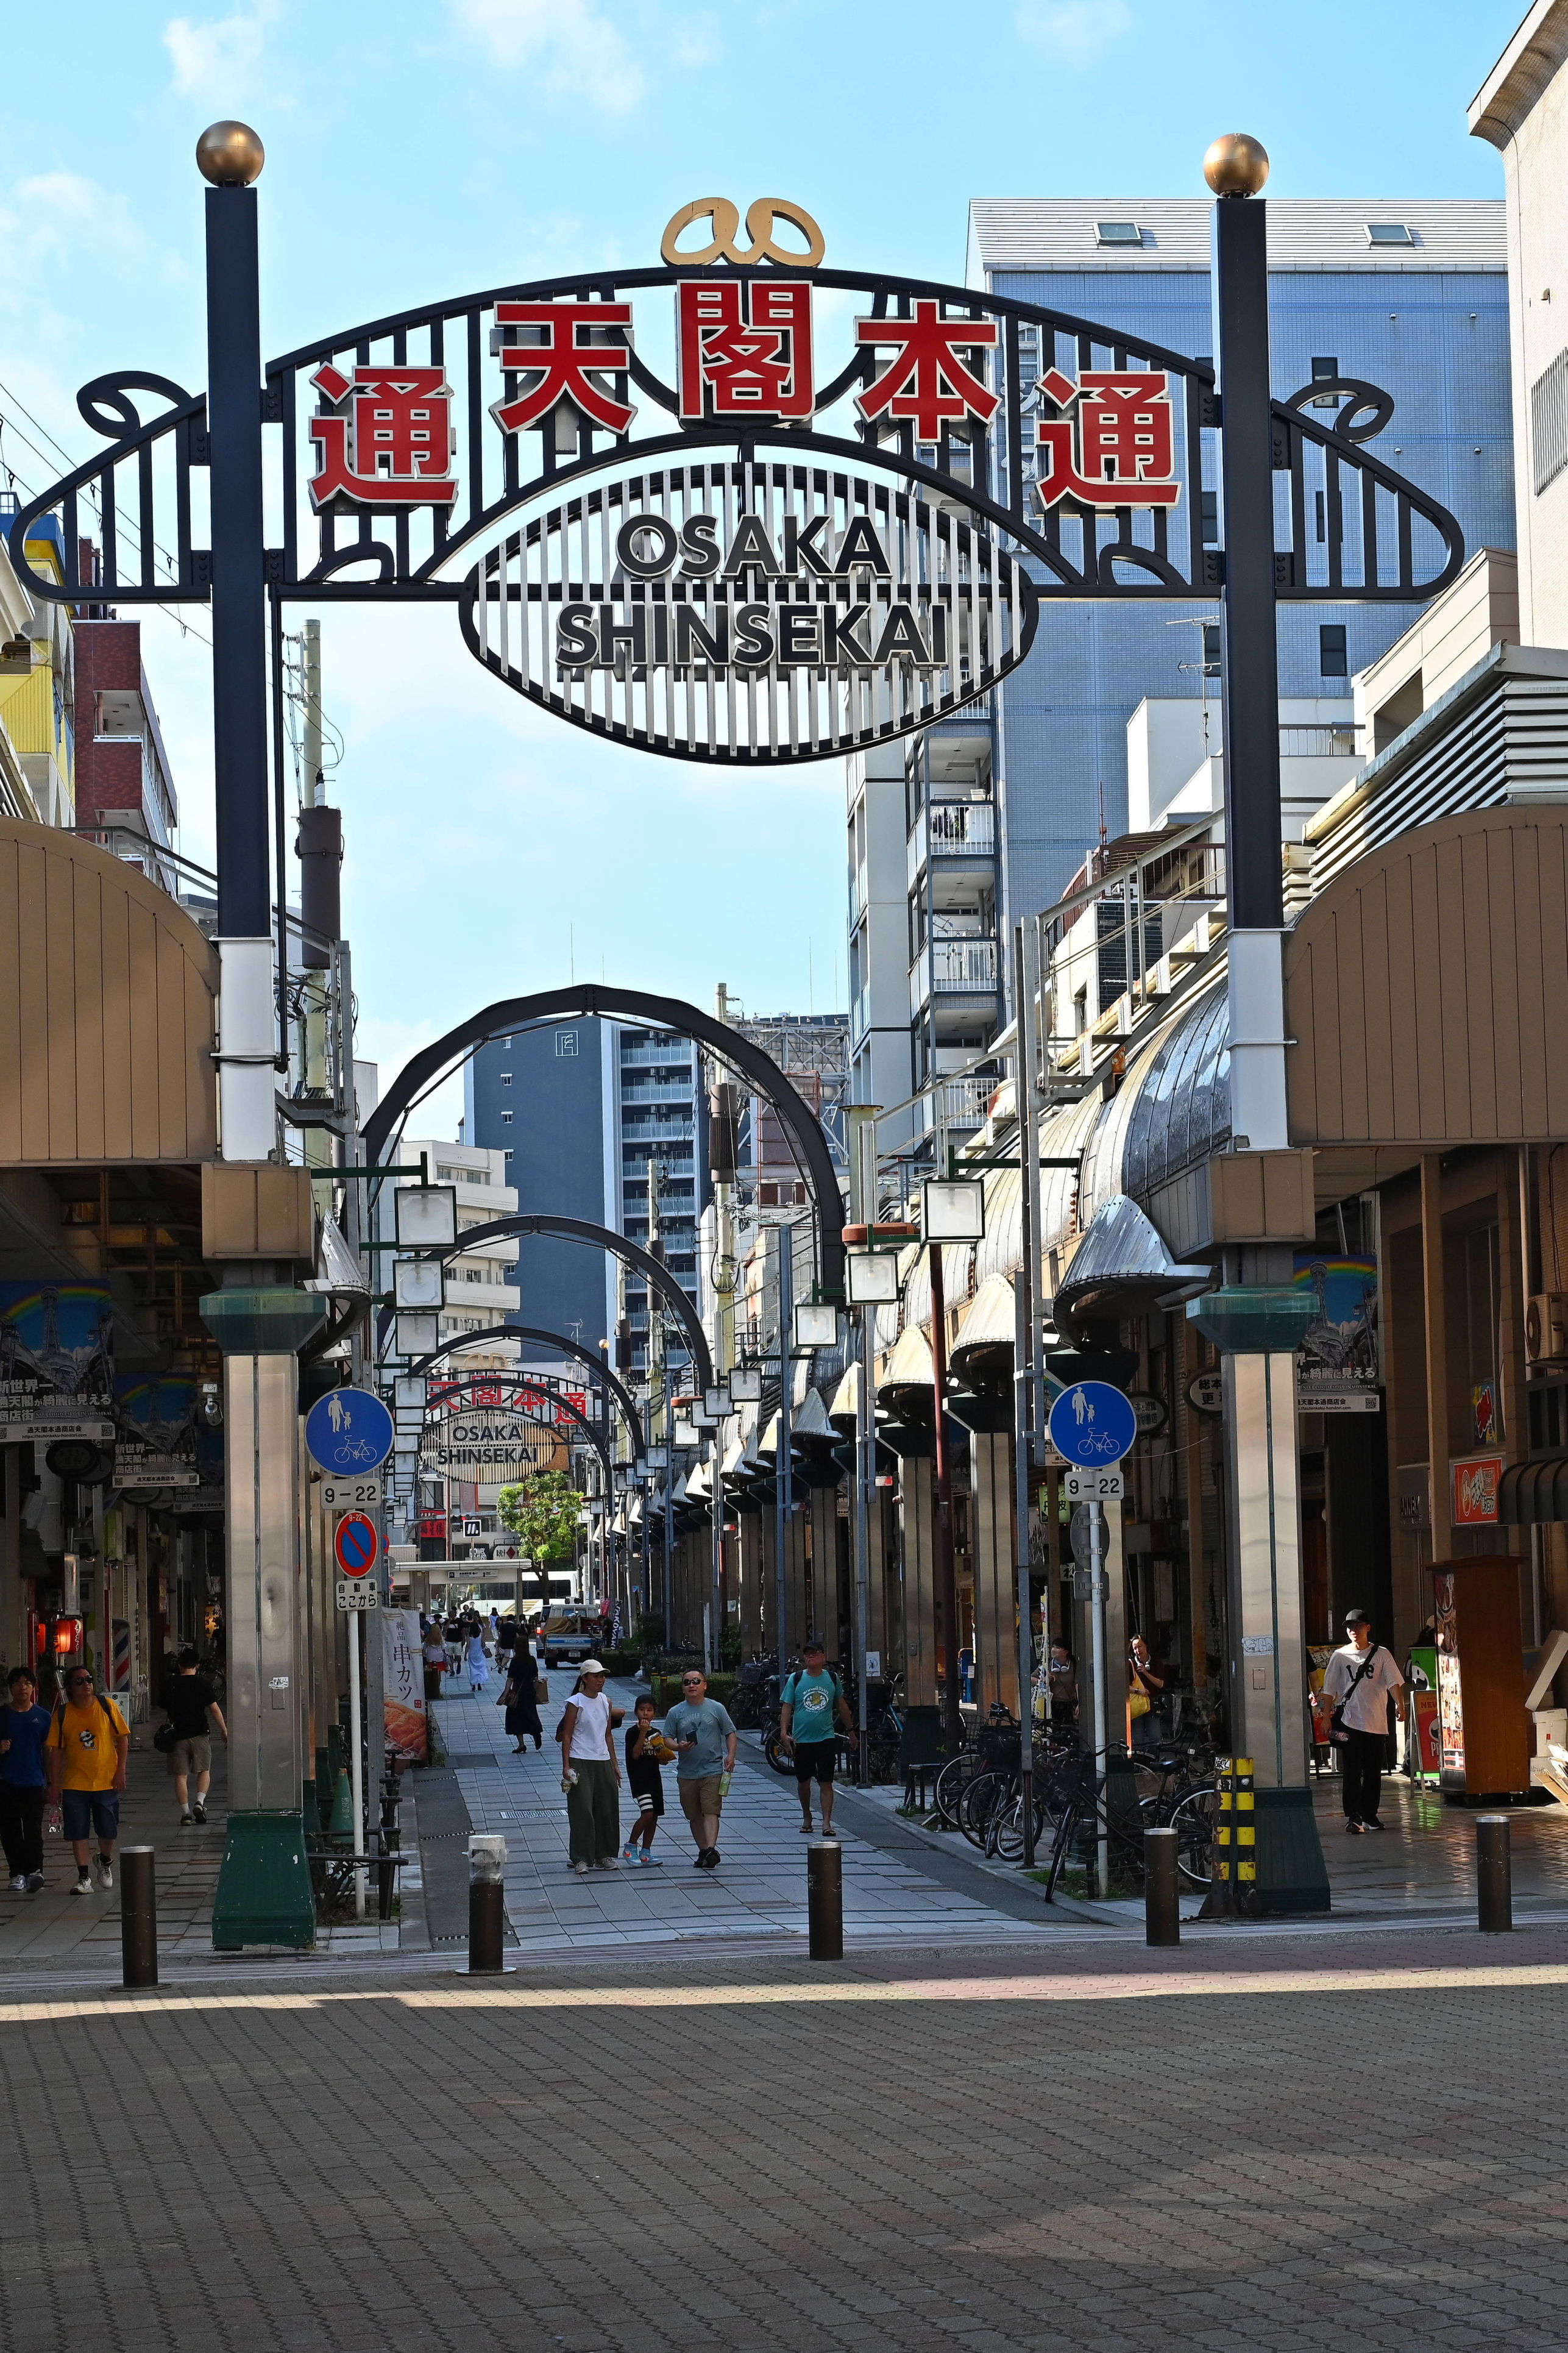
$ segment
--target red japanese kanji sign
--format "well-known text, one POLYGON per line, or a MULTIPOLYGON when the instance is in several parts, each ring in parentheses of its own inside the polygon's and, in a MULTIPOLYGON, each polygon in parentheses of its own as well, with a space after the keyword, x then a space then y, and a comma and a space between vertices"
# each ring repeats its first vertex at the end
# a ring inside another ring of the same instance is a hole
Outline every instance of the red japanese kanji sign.
POLYGON ((798 281, 775 284, 718 279, 681 281, 677 287, 677 337, 679 413, 682 419, 731 416, 808 419, 814 409, 811 288, 798 281))
POLYGON ((885 415, 895 422, 912 421, 919 440, 938 440, 942 427, 973 417, 988 424, 1000 403, 959 355, 962 351, 995 349, 1000 332, 994 321, 944 317, 937 300, 921 298, 914 301, 911 318, 862 318, 856 321, 857 340, 862 345, 895 345, 897 354, 858 398, 855 405, 868 421, 885 415))
POLYGON ((631 338, 632 308, 628 302, 565 301, 498 302, 496 347, 502 367, 521 373, 526 380, 514 396, 494 404, 491 412, 503 431, 510 433, 542 424, 563 401, 570 401, 590 423, 616 434, 626 432, 637 409, 616 397, 600 379, 605 373, 624 367, 631 338))
POLYGON ((356 365, 352 378, 329 363, 310 379, 326 406, 308 421, 310 437, 318 446, 320 468, 309 485, 312 506, 318 513, 333 507, 394 512, 424 503, 450 507, 458 495, 458 483, 448 469, 453 444, 450 413, 451 392, 440 367, 356 365))
POLYGON ((1181 491, 1173 474, 1173 430, 1167 375, 1160 371, 1085 371, 1078 385, 1055 367, 1038 379, 1041 392, 1071 413, 1063 418, 1041 422, 1037 427, 1039 502, 1047 510, 1069 495, 1098 510, 1173 505, 1181 491))

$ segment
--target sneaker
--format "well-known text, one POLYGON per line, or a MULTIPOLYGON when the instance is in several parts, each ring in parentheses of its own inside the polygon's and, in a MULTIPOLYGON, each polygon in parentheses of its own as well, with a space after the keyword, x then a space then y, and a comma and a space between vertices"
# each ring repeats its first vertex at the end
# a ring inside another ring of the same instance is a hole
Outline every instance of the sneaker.
POLYGON ((620 1867, 618 1860, 615 1857, 602 1858, 597 1863, 595 1867, 603 1871, 615 1871, 620 1867))
POLYGON ((193 1826, 197 1818, 189 1810, 185 1810, 180 1818, 180 1827, 193 1826))
POLYGON ((718 1847, 710 1847, 700 1860, 700 1867, 711 1870, 718 1868, 721 1860, 718 1847))
POLYGON ((29 1875, 25 1882, 25 1892, 31 1894, 42 1891, 46 1883, 44 1873, 40 1870, 29 1875))
POLYGON ((710 1851, 706 1849, 700 1849, 695 1856, 693 1864, 694 1868, 707 1868, 707 1858, 710 1851))
POLYGON ((1383 1832, 1386 1827, 1377 1818, 1367 1818, 1362 1822, 1362 1827, 1364 1831, 1383 1832))
POLYGON ((100 1886, 105 1890, 111 1890, 114 1884, 114 1873, 111 1861, 100 1856, 95 1859, 94 1864, 100 1886))
POLYGON ((72 1892, 79 1896, 90 1896, 94 1891, 90 1873, 81 1873, 76 1881, 72 1892))
POLYGON ((570 1867, 574 1873, 580 1875, 587 1875, 591 1868, 584 1861, 573 1863, 570 1867))
POLYGON ((621 1859, 622 1862, 628 1864, 637 1863, 638 1849, 629 1841, 622 1851, 621 1859))
POLYGON ((662 1867, 661 1859, 655 1857, 650 1850, 643 1849, 638 1859, 639 1867, 662 1867))
POLYGON ((205 1826, 207 1820, 205 1805, 198 1799, 193 1809, 193 1817, 195 1823, 198 1826, 205 1826))
POLYGON ((26 1874, 19 1873, 11 1877, 8 1883, 11 1892, 17 1893, 25 1892, 27 1883, 26 1874))
POLYGON ((1352 1818, 1347 1818, 1345 1825, 1346 1832, 1350 1834, 1361 1834, 1364 1832, 1365 1825, 1358 1820, 1352 1818))

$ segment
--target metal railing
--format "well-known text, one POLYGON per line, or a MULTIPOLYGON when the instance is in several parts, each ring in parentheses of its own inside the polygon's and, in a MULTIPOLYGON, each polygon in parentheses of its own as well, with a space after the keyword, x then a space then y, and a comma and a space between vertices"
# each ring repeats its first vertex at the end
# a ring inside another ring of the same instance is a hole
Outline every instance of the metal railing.
POLYGON ((971 991, 994 990, 997 976, 997 944, 994 938, 932 939, 928 947, 932 988, 939 990, 971 991))
POLYGON ((987 1116, 990 1099, 1002 1082, 994 1076, 968 1075, 939 1082, 937 1092, 949 1127, 973 1128, 984 1124, 987 1116))
POLYGON ((926 831, 931 856, 990 855, 995 848, 994 807, 990 801, 965 800, 932 802, 926 813, 926 831))

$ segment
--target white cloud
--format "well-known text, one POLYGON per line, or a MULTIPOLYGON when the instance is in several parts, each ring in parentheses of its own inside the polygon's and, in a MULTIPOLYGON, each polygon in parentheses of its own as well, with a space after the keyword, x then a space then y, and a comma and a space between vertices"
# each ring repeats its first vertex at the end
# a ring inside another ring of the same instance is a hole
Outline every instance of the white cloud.
POLYGON ((625 114, 638 103, 646 88, 644 76, 619 32, 585 0, 448 0, 457 23, 503 68, 531 67, 551 96, 583 99, 611 114, 625 114))
POLYGON ((710 18, 693 17, 675 27, 670 37, 670 52, 676 63, 686 68, 701 68, 717 62, 723 52, 716 27, 710 18))
POLYGON ((1070 65, 1088 64, 1132 28, 1134 19, 1127 0, 1021 0, 1015 20, 1020 38, 1070 65))
POLYGON ((258 0, 255 8, 214 20, 198 21, 187 16, 175 17, 165 26, 163 38, 174 68, 174 88, 178 94, 219 106, 232 106, 255 92, 269 24, 278 15, 277 0, 258 0))

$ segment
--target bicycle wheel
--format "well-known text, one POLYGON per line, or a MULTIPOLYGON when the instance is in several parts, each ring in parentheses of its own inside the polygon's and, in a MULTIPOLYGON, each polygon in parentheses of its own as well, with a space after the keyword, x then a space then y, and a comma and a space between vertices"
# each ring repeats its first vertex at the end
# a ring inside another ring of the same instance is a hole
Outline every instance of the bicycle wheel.
POLYGON ((958 1809, 965 1790, 981 1769, 981 1762, 975 1752, 967 1750, 950 1759, 942 1766, 934 1784, 933 1796, 935 1809, 946 1828, 958 1828, 958 1809))
POLYGON ((768 1763, 775 1772, 784 1777, 793 1778, 795 1770, 793 1757, 782 1748, 779 1735, 776 1728, 765 1735, 763 1744, 763 1754, 768 1763))
MULTIPOLYGON (((1010 1805, 1001 1810, 995 1820, 991 1850, 1000 1860, 1015 1864, 1022 1862, 1024 1854, 1024 1799, 1021 1792, 1010 1805)), ((1037 1789, 1034 1796, 1034 1847, 1037 1862, 1045 1854, 1049 1833, 1042 1794, 1037 1789)))
POLYGON ((1169 1826, 1178 1832, 1177 1858, 1179 1873, 1190 1885, 1208 1887, 1212 1874, 1215 1792, 1212 1787, 1190 1790, 1171 1812, 1169 1826))
POLYGON ((991 1811, 1001 1793, 1001 1776, 984 1771, 974 1776, 966 1786, 956 1810, 957 1826, 973 1844, 984 1850, 991 1811))

